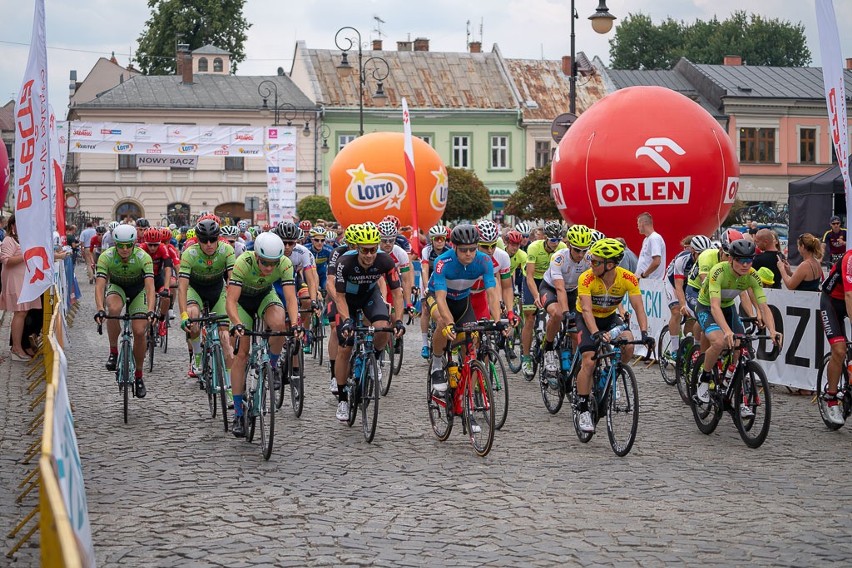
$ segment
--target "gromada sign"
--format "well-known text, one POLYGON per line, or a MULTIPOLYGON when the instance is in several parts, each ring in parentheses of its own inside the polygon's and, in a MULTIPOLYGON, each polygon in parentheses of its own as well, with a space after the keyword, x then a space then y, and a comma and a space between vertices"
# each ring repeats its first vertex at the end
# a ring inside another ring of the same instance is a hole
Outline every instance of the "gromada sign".
POLYGON ((198 156, 187 156, 189 155, 180 156, 148 155, 136 154, 136 164, 138 168, 172 168, 193 169, 197 168, 198 156))

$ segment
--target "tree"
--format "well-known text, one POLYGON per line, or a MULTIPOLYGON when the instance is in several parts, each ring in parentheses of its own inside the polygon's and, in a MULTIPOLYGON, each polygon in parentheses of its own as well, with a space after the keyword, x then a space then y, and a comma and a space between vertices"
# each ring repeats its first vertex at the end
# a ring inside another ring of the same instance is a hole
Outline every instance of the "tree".
POLYGON ((507 200, 504 212, 508 215, 512 215, 524 219, 562 219, 551 193, 551 169, 549 164, 543 167, 530 169, 525 176, 517 182, 517 189, 507 200))
POLYGON ((472 170, 448 167, 448 195, 446 207, 443 218, 447 221, 456 222, 462 220, 476 220, 488 214, 493 209, 489 193, 485 185, 472 170))
POLYGON ((741 55, 745 64, 754 65, 794 67, 808 65, 811 61, 811 54, 807 46, 803 25, 777 19, 768 19, 756 14, 749 15, 742 11, 736 11, 727 19, 721 22, 715 17, 708 21, 697 20, 692 23, 667 18, 658 25, 654 24, 650 17, 641 13, 628 15, 617 28, 615 35, 610 42, 610 56, 613 69, 671 69, 682 56, 695 63, 704 64, 722 64, 725 55, 741 55))
POLYGON ((313 195, 302 198, 297 205, 297 215, 300 220, 308 220, 314 223, 319 219, 328 221, 334 218, 329 202, 328 197, 317 195, 313 195))
POLYGON ((176 70, 176 44, 181 43, 188 44, 191 51, 207 44, 212 44, 231 53, 231 71, 235 73, 238 63, 245 59, 246 32, 251 25, 243 16, 243 8, 246 0, 147 0, 152 15, 146 22, 144 30, 138 39, 139 44, 135 58, 141 71, 148 75, 165 75, 174 74, 176 70))

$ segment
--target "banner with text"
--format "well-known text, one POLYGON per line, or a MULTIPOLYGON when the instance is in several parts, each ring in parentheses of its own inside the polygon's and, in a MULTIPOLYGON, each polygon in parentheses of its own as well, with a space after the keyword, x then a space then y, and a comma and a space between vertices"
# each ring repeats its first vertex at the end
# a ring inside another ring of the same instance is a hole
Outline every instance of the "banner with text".
POLYGON ((284 127, 270 127, 266 129, 264 152, 266 157, 268 198, 270 218, 269 222, 272 226, 282 221, 293 221, 296 214, 296 151, 297 131, 296 127, 286 126, 284 127))

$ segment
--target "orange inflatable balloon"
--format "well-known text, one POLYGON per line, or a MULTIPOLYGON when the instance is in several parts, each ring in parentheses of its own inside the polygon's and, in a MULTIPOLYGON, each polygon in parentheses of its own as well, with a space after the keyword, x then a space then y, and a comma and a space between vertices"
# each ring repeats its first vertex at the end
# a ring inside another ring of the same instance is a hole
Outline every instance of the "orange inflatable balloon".
MULTIPOLYGON (((404 137, 402 133, 378 132, 362 136, 347 144, 334 159, 330 169, 330 205, 337 221, 343 226, 369 221, 378 222, 387 215, 394 215, 399 218, 403 226, 413 225, 412 202, 412 190, 406 180, 406 171, 404 155, 404 137)), ((441 218, 446 207, 448 186, 446 168, 438 153, 428 144, 417 137, 413 137, 413 144, 418 224, 419 228, 427 230, 441 218)))

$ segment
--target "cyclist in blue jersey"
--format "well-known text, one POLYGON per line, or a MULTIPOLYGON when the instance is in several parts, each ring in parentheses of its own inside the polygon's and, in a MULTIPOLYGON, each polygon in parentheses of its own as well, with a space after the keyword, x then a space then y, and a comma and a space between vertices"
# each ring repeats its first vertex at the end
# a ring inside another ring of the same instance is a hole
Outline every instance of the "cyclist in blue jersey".
POLYGON ((308 248, 315 258, 316 272, 319 279, 319 290, 324 290, 326 287, 328 262, 334 249, 334 248, 327 243, 327 234, 325 228, 317 225, 310 230, 310 244, 308 248))
POLYGON ((469 300, 470 290, 477 279, 482 278, 487 295, 489 309, 492 319, 499 321, 501 315, 500 304, 500 294, 496 284, 493 265, 490 256, 478 250, 480 235, 475 225, 464 224, 454 227, 450 238, 455 248, 440 255, 435 262, 435 267, 429 281, 427 303, 430 315, 436 322, 439 333, 434 333, 432 339, 432 351, 431 374, 432 387, 435 392, 445 392, 447 388, 447 380, 443 368, 442 356, 449 341, 454 340, 456 335, 452 325, 476 321, 474 311, 469 300))

